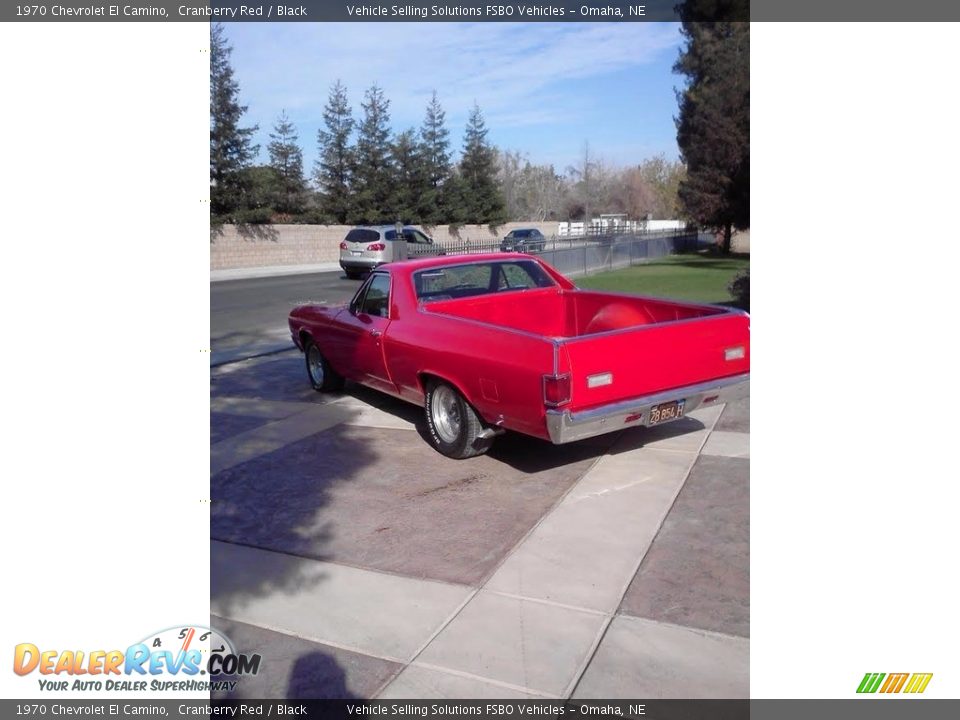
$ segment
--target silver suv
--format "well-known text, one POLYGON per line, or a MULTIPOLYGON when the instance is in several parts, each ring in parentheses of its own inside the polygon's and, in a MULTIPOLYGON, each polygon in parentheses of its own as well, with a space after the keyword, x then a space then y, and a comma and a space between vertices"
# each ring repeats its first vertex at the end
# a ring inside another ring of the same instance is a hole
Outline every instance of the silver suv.
POLYGON ((351 229, 340 244, 340 265, 349 279, 357 278, 379 266, 386 263, 421 256, 446 254, 434 244, 433 240, 418 228, 411 226, 402 226, 400 234, 396 225, 381 225, 357 227, 351 229))

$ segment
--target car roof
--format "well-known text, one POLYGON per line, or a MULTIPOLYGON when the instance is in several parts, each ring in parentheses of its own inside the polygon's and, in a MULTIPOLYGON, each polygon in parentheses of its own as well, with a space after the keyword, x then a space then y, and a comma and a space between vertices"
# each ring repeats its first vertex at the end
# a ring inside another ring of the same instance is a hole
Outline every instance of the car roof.
MULTIPOLYGON (((393 224, 383 224, 381 225, 368 225, 356 226, 350 229, 366 229, 382 231, 395 230, 397 225, 393 224)), ((403 225, 403 230, 418 230, 422 231, 421 227, 410 225, 403 225)))

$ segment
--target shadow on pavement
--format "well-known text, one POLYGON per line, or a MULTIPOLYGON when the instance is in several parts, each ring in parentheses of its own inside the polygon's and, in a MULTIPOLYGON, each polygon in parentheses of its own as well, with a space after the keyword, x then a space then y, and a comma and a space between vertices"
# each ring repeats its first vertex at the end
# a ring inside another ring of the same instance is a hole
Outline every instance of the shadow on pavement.
MULTIPOLYGON (((343 394, 326 394, 313 392, 306 381, 302 354, 290 352, 274 357, 260 358, 217 369, 213 374, 210 391, 214 397, 229 396, 304 402, 314 404, 328 403, 347 395, 375 408, 414 425, 423 443, 430 447, 423 409, 385 394, 354 383, 348 383, 343 394)), ((704 429, 703 422, 688 417, 674 422, 651 428, 631 428, 564 445, 554 445, 547 441, 517 433, 509 432, 496 438, 487 456, 520 472, 530 474, 546 471, 585 460, 598 458, 608 452, 617 453, 638 448, 648 443, 704 429), (616 443, 622 435, 624 442, 616 443)))
POLYGON ((320 699, 341 699, 348 700, 369 698, 384 684, 397 674, 401 668, 399 664, 324 645, 245 623, 232 621, 213 615, 210 624, 220 629, 230 638, 237 651, 248 655, 259 654, 262 658, 258 673, 254 675, 234 676, 229 679, 237 682, 232 692, 220 691, 211 694, 217 700, 272 699, 303 700, 320 699))
MULTIPOLYGON (((350 481, 376 459, 362 438, 344 435, 340 424, 213 475, 210 480, 211 537, 226 544, 216 543, 211 555, 211 608, 228 617, 252 601, 305 592, 327 579, 325 573, 304 567, 302 556, 323 559, 332 536, 329 524, 318 516, 329 502, 331 488, 350 481), (307 469, 316 464, 315 446, 324 435, 351 463, 325 463, 320 483, 307 469), (244 547, 278 550, 286 554, 276 555, 244 551, 244 547)), ((242 651, 261 653, 264 662, 260 675, 240 678, 234 694, 217 693, 217 697, 248 698, 354 698, 359 696, 348 687, 348 667, 360 695, 371 692, 396 671, 392 664, 276 632, 218 617, 213 626, 227 633, 242 651), (368 677, 381 679, 372 685, 368 677)), ((211 413, 211 438, 225 437, 263 424, 262 420, 221 413, 211 413)), ((261 382, 249 383, 242 372, 222 374, 231 392, 243 395, 269 387, 261 382)), ((259 368, 261 380, 276 370, 283 379, 290 363, 285 359, 259 368)), ((300 399, 301 392, 281 393, 271 394, 278 399, 300 399)), ((306 381, 301 373, 298 379, 301 390, 306 381)), ((313 391, 307 386, 304 394, 312 399, 313 391)), ((216 380, 212 381, 212 394, 216 394, 216 380)))
POLYGON ((211 370, 211 398, 228 397, 258 398, 268 400, 319 403, 336 399, 337 395, 326 395, 315 392, 308 383, 302 354, 295 349, 291 351, 220 366, 211 370))

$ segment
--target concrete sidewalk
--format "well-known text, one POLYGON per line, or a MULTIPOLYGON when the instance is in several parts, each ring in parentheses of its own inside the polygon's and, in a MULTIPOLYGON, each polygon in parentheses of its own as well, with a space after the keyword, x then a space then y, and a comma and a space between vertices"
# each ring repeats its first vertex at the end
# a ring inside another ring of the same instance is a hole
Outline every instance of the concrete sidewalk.
POLYGON ((697 411, 677 423, 608 436, 601 443, 554 446, 518 436, 500 438, 489 455, 461 462, 441 458, 419 435, 420 410, 357 387, 345 395, 321 396, 304 387, 300 360, 276 356, 214 370, 211 583, 212 625, 226 631, 235 644, 264 655, 264 672, 239 684, 235 697, 428 698, 746 698, 749 693, 749 401, 697 411))
POLYGON ((331 263, 272 266, 215 270, 210 270, 210 282, 292 275, 331 272, 335 271, 343 272, 338 262, 329 262, 331 263))

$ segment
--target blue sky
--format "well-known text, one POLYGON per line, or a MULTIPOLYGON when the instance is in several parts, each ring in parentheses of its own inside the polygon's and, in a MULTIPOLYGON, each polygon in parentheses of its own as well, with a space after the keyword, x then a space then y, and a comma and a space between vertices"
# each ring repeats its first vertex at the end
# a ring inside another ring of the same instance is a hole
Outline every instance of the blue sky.
POLYGON ((346 86, 355 118, 360 118, 364 90, 376 82, 390 101, 391 123, 395 131, 419 126, 434 88, 444 109, 453 149, 458 153, 468 112, 476 100, 490 129, 489 139, 500 148, 520 151, 534 163, 552 163, 559 173, 575 163, 587 140, 593 153, 611 166, 628 166, 660 153, 675 160, 678 156, 673 118, 678 112, 674 90, 683 80, 671 71, 682 40, 677 24, 643 23, 354 23, 233 23, 227 25, 226 35, 233 48, 232 62, 241 91, 241 103, 249 106, 243 122, 261 126, 255 141, 261 144, 261 161, 266 162, 268 135, 283 108, 297 127, 308 176, 316 158, 316 136, 330 87, 339 77, 346 86))

